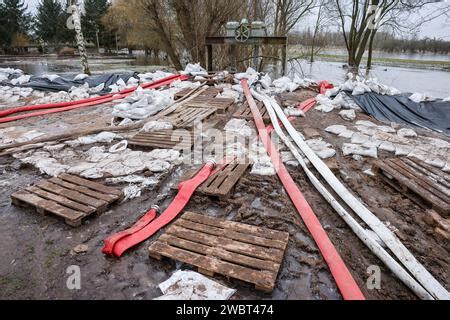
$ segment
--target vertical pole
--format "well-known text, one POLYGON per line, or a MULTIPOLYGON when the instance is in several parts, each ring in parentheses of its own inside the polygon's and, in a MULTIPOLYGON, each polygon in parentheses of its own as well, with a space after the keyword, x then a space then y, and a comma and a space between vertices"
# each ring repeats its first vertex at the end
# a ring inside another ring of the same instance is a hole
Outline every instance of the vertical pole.
POLYGON ((255 70, 258 71, 259 67, 259 57, 260 47, 259 45, 255 45, 254 47, 253 56, 253 65, 255 70))
POLYGON ((99 35, 99 31, 100 30, 96 29, 96 33, 97 49, 97 50, 100 55, 100 48, 99 35))
POLYGON ((212 72, 213 70, 213 51, 212 44, 211 46, 210 44, 206 46, 207 50, 207 68, 208 72, 212 72))
POLYGON ((286 43, 282 48, 282 72, 283 76, 285 76, 287 72, 287 54, 288 46, 287 41, 286 39, 286 43))
POLYGON ((230 64, 231 70, 230 70, 232 73, 237 72, 237 60, 236 49, 236 45, 232 44, 230 46, 230 64))

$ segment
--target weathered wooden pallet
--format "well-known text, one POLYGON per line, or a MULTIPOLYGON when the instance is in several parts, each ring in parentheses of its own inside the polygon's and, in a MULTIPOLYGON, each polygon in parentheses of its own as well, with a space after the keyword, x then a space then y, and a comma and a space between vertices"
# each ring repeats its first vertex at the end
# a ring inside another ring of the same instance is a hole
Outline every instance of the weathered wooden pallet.
POLYGON ((189 107, 211 108, 215 108, 219 114, 225 114, 231 106, 233 106, 235 102, 234 99, 228 98, 214 98, 210 97, 198 96, 189 101, 184 104, 189 107))
MULTIPOLYGON (((223 92, 223 89, 213 87, 209 87, 198 96, 203 97, 215 97, 222 92, 223 92)), ((192 91, 192 88, 188 88, 184 89, 174 95, 174 99, 177 100, 181 99, 192 91)))
POLYGON ((173 112, 165 116, 161 119, 171 122, 174 127, 179 128, 192 128, 198 123, 205 120, 216 112, 216 108, 201 108, 181 106, 173 112))
POLYGON ((194 138, 192 133, 188 131, 184 130, 159 130, 161 131, 149 132, 141 132, 131 138, 128 142, 131 148, 137 148, 164 149, 185 150, 191 150, 194 143, 194 138))
MULTIPOLYGON (((233 114, 234 119, 235 118, 249 120, 254 120, 253 115, 247 101, 233 114)), ((270 121, 270 117, 263 103, 261 102, 257 102, 257 105, 260 112, 262 116, 264 121, 270 121)))
MULTIPOLYGON (((210 196, 223 197, 227 197, 230 195, 232 190, 239 180, 244 174, 249 166, 249 162, 243 162, 243 163, 234 161, 234 162, 228 164, 215 174, 210 177, 197 189, 197 193, 206 195, 210 196)), ((194 169, 186 174, 180 181, 185 181, 190 179, 198 173, 199 169, 194 169)), ((179 186, 175 186, 176 189, 179 186)), ((220 167, 220 164, 217 166, 220 167)))
POLYGON ((22 191, 17 192, 11 195, 12 203, 19 206, 32 207, 39 213, 44 214, 51 214, 64 219, 67 224, 74 227, 80 226, 85 218, 94 215, 98 215, 106 211, 109 206, 122 200, 124 196, 123 192, 119 189, 108 187, 98 183, 67 174, 62 174, 57 178, 53 178, 42 181, 35 186, 31 186, 22 191))
POLYGON ((187 88, 185 89, 184 89, 174 94, 174 99, 175 101, 181 99, 190 93, 192 90, 191 88, 187 88))
POLYGON ((174 223, 168 228, 164 234, 149 247, 149 255, 158 260, 166 257, 197 267, 199 272, 211 277, 217 274, 254 284, 256 289, 272 293, 289 239, 288 233, 205 216, 190 212, 186 212, 174 223))
POLYGON ((397 158, 384 161, 380 161, 376 162, 374 169, 383 180, 395 189, 411 199, 413 201, 426 209, 431 208, 448 218, 450 211, 450 175, 418 160, 413 158, 397 158))
POLYGON ((199 96, 208 97, 215 97, 219 94, 223 92, 223 90, 222 88, 218 88, 214 87, 211 86, 201 93, 199 96))

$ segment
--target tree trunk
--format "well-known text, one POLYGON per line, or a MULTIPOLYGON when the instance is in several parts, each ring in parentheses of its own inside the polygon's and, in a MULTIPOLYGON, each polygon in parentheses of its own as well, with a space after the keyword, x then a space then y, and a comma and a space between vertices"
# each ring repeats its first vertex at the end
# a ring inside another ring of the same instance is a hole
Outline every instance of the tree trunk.
POLYGON ((72 15, 74 27, 76 34, 76 39, 80 56, 82 69, 83 69, 83 73, 89 75, 91 74, 88 62, 87 53, 85 46, 84 36, 83 35, 81 25, 81 19, 78 7, 77 5, 73 5, 72 8, 72 15))
POLYGON ((367 67, 367 71, 371 70, 372 66, 373 50, 373 44, 376 33, 376 32, 377 31, 373 30, 369 41, 368 56, 367 67))

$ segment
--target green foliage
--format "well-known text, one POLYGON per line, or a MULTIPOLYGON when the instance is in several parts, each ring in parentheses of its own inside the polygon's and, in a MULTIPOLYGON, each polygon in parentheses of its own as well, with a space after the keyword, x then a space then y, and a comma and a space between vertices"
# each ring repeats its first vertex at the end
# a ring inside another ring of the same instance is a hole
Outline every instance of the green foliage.
POLYGON ((68 16, 65 9, 60 1, 56 0, 41 0, 38 7, 34 25, 35 32, 37 37, 45 42, 54 44, 67 42, 69 41, 73 41, 75 33, 67 28, 66 23, 68 16))
POLYGON ((85 39, 92 43, 97 44, 97 31, 99 39, 100 46, 109 47, 113 46, 114 40, 113 35, 106 29, 102 23, 101 19, 107 12, 110 6, 111 6, 108 0, 84 0, 84 6, 85 12, 82 18, 82 28, 85 39))
POLYGON ((0 45, 6 47, 11 45, 11 42, 14 36, 21 34, 26 36, 29 32, 31 20, 31 16, 27 12, 27 7, 23 0, 4 0, 0 2, 0 45))

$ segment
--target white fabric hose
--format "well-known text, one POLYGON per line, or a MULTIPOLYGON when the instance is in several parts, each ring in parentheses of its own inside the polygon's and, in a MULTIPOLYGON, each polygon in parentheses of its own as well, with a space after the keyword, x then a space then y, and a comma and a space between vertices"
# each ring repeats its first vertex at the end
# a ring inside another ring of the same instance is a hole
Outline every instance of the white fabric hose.
POLYGON ((336 177, 326 165, 313 151, 306 143, 297 131, 288 120, 280 106, 274 100, 271 104, 276 113, 291 137, 300 149, 330 186, 353 211, 376 233, 399 260, 417 280, 434 298, 442 300, 450 300, 450 294, 424 267, 393 233, 344 186, 336 177))
POLYGON ((336 211, 358 237, 384 264, 409 288, 421 299, 426 300, 434 300, 432 296, 412 277, 410 276, 408 272, 389 255, 373 238, 368 235, 366 231, 345 209, 321 183, 308 168, 297 148, 286 136, 280 126, 276 115, 271 104, 271 100, 266 96, 256 93, 253 89, 252 93, 255 98, 263 102, 268 112, 275 130, 277 134, 281 139, 289 148, 302 167, 312 183, 319 192, 336 211))

